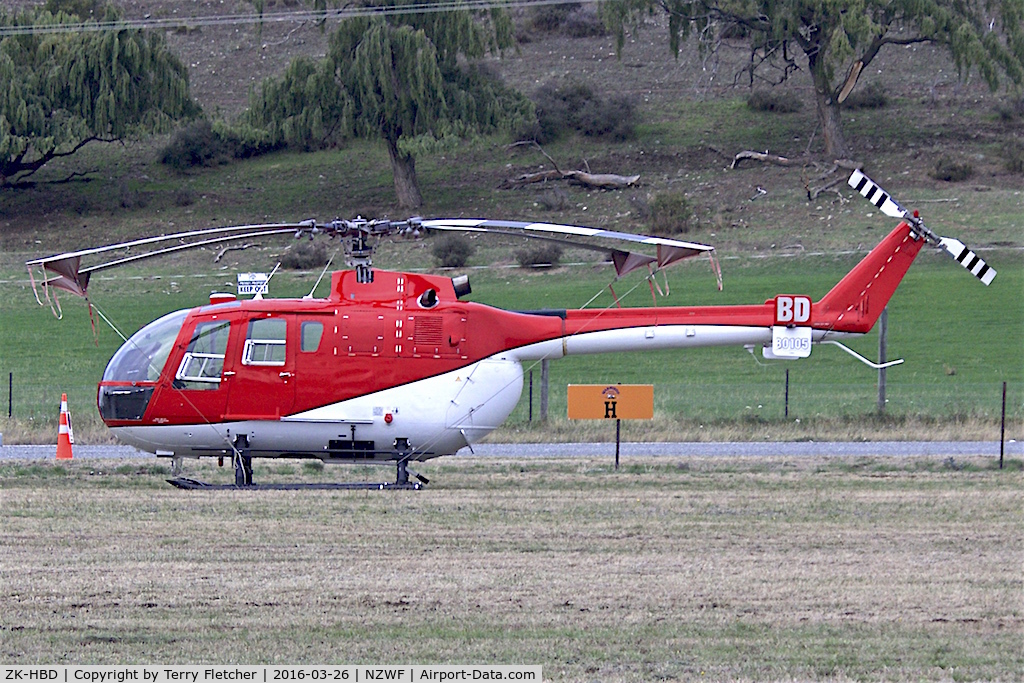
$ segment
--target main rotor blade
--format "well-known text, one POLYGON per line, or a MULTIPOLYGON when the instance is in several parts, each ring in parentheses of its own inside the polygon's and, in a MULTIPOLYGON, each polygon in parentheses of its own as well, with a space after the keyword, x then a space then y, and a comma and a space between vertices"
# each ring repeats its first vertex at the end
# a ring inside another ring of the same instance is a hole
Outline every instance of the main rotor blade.
POLYGON ((27 261, 26 265, 31 275, 34 266, 42 267, 43 271, 55 273, 57 277, 43 278, 42 287, 55 287, 85 297, 91 273, 136 261, 221 242, 271 235, 286 234, 308 229, 316 225, 310 222, 289 224, 258 224, 204 229, 139 239, 105 246, 57 254, 27 261), (157 245, 169 241, 180 242, 173 246, 154 249, 82 268, 81 261, 82 257, 99 255, 114 251, 157 245))
POLYGON ((660 268, 680 260, 703 254, 713 255, 714 247, 707 245, 665 238, 579 226, 544 223, 538 223, 481 219, 433 219, 420 221, 420 225, 428 229, 519 235, 536 239, 545 239, 591 249, 596 247, 570 239, 574 237, 585 237, 630 242, 656 246, 657 258, 641 254, 637 254, 619 249, 603 247, 596 248, 612 254, 618 276, 655 261, 660 268), (562 238, 551 238, 544 235, 562 235, 562 238))
POLYGON ((109 251, 159 243, 164 241, 189 239, 195 237, 219 234, 228 234, 235 232, 263 230, 273 228, 280 228, 283 232, 289 230, 293 231, 306 229, 316 225, 308 220, 298 223, 258 224, 211 228, 150 237, 92 248, 52 255, 27 261, 26 266, 43 265, 47 262, 75 257, 89 256, 104 253, 109 251))

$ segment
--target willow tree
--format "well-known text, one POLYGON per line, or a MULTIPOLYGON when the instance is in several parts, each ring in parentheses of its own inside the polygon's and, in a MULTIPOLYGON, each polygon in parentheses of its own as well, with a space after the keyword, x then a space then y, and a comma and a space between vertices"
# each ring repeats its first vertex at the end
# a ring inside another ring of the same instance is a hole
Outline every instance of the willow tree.
MULTIPOLYGON (((80 22, 77 16, 42 11, 14 14, 0 11, 0 26, 10 34, 0 38, 0 187, 14 184, 30 176, 55 158, 70 156, 92 141, 119 141, 144 132, 167 128, 171 121, 198 113, 198 107, 190 100, 186 68, 168 50, 160 34, 128 29, 68 32, 61 29, 61 24, 80 22)), ((104 21, 115 21, 118 16, 109 12, 104 21)))
POLYGON ((352 135, 379 138, 387 146, 398 203, 403 209, 415 209, 423 205, 414 167, 416 153, 445 141, 476 133, 488 133, 511 127, 532 113, 530 102, 473 64, 490 52, 498 52, 512 44, 511 24, 504 12, 474 13, 464 11, 388 12, 373 16, 348 19, 330 36, 328 55, 317 63, 304 57, 294 60, 282 78, 268 80, 252 97, 243 123, 249 135, 262 136, 264 142, 314 147, 335 144, 352 135))
POLYGON ((712 49, 722 35, 750 35, 750 77, 761 66, 771 66, 782 81, 800 70, 795 58, 798 53, 804 54, 815 94, 817 115, 824 139, 826 154, 833 158, 849 157, 850 151, 842 131, 840 112, 842 104, 856 86, 860 75, 885 46, 930 43, 947 47, 963 78, 977 70, 992 89, 998 88, 1002 74, 1018 87, 1024 83, 1024 0, 611 0, 602 7, 606 21, 618 31, 620 50, 629 20, 640 12, 662 10, 669 16, 670 47, 677 56, 681 40, 696 35, 703 49, 712 49))

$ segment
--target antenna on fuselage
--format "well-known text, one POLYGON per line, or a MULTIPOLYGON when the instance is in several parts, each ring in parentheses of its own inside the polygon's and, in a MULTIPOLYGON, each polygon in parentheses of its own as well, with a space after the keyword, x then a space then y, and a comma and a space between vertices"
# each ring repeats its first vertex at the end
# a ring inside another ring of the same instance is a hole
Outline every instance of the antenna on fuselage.
POLYGON ((334 253, 328 260, 321 272, 321 273, 311 289, 310 293, 303 298, 310 299, 314 298, 314 293, 332 264, 335 256, 337 252, 334 253))
POLYGON ((263 300, 263 291, 269 291, 269 283, 271 279, 281 266, 281 262, 278 262, 277 264, 268 276, 263 284, 257 291, 252 300, 263 300))

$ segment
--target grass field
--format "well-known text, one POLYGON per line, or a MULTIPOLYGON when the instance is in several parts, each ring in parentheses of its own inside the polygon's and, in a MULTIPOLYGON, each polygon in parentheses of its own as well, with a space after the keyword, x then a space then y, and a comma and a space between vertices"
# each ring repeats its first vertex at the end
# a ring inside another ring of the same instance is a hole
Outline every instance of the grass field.
MULTIPOLYGON (((4 605, 1 655, 8 664, 121 663, 541 663, 549 680, 1016 680, 1024 666, 1021 560, 1021 462, 1014 460, 1002 472, 985 459, 628 458, 617 473, 604 461, 581 458, 480 459, 459 457, 431 462, 421 469, 434 481, 422 492, 335 491, 183 492, 165 485, 166 468, 137 461, 1 462, 0 469, 4 522, 0 529, 0 591, 4 605)), ((379 476, 379 472, 276 464, 275 479, 312 482, 379 476)), ((191 467, 190 473, 211 481, 227 478, 212 464, 191 467)))
MULTIPOLYGON (((805 362, 769 363, 736 348, 565 358, 551 364, 550 424, 529 423, 529 390, 498 439, 608 439, 609 430, 565 422, 565 386, 570 383, 655 383, 656 419, 653 423, 626 423, 626 438, 670 440, 881 438, 998 439, 1002 381, 1008 382, 1009 438, 1024 438, 1024 296, 1024 273, 1019 252, 1002 249, 986 255, 1000 270, 992 287, 984 287, 941 253, 922 254, 890 304, 888 358, 905 358, 906 363, 888 371, 887 419, 874 419, 877 404, 876 373, 834 347, 819 346, 805 362), (788 420, 786 416, 785 370, 790 374, 788 420)), ((86 306, 68 296, 63 299, 65 320, 55 321, 48 307, 37 307, 26 279, 8 265, 0 299, 0 379, 12 378, 12 419, 0 421, 7 443, 52 441, 60 394, 68 393, 80 442, 101 441, 109 438, 95 411, 95 385, 121 340, 96 314, 94 339, 86 306)), ((774 256, 725 260, 725 291, 718 292, 705 262, 684 264, 667 272, 671 295, 658 298, 658 305, 755 303, 787 291, 821 297, 858 259, 864 251, 838 255, 774 256)), ((93 303, 126 335, 168 311, 201 304, 212 289, 232 289, 235 269, 224 271, 199 258, 96 278, 90 289, 93 303)), ((597 294, 593 309, 614 305, 608 289, 612 269, 579 264, 541 273, 500 266, 469 269, 474 289, 471 299, 513 309, 580 306, 597 294)), ((319 273, 284 272, 273 279, 273 296, 301 296, 311 290, 319 273)), ((649 287, 640 277, 615 284, 628 305, 652 305, 649 287)), ((428 244, 405 245, 406 267, 423 267, 428 244)), ((877 331, 849 344, 868 358, 877 357, 877 331)), ((236 267, 247 271, 274 257, 261 252, 236 267)), ((531 366, 535 379, 534 416, 539 419, 540 366, 531 366)), ((480 257, 485 263, 499 259, 500 246, 480 257)), ((326 296, 327 284, 321 284, 316 294, 326 296)))

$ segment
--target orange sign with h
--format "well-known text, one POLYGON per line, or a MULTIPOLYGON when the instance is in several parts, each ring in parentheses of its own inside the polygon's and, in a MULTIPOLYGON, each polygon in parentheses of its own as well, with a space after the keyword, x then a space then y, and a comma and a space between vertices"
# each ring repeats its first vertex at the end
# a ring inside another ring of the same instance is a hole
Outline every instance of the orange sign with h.
POLYGON ((653 419, 653 385, 574 385, 570 384, 567 391, 569 419, 653 419))

